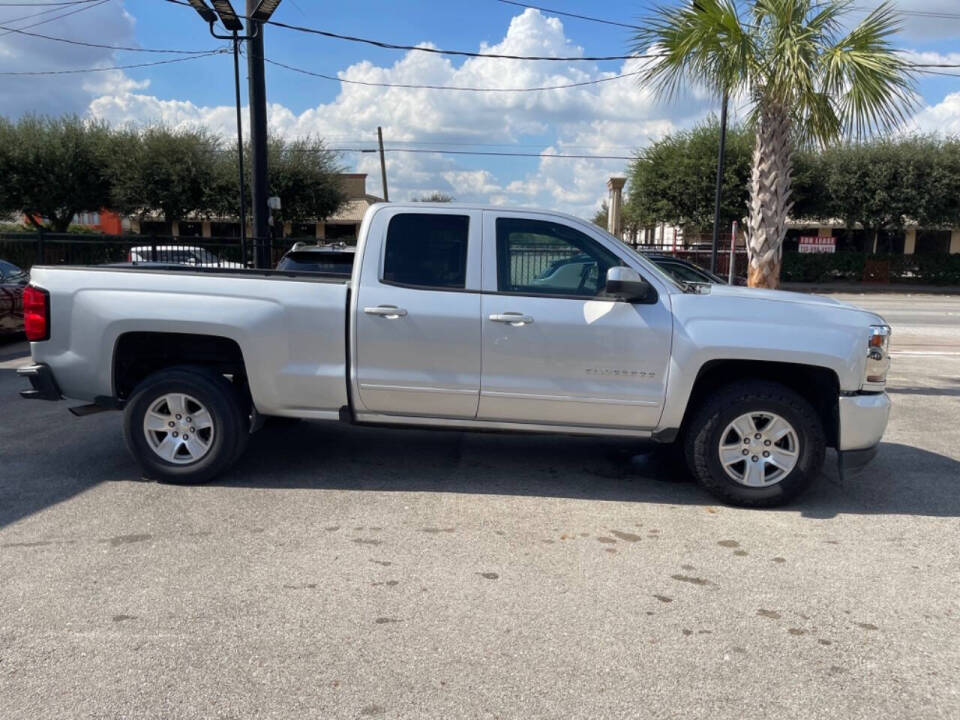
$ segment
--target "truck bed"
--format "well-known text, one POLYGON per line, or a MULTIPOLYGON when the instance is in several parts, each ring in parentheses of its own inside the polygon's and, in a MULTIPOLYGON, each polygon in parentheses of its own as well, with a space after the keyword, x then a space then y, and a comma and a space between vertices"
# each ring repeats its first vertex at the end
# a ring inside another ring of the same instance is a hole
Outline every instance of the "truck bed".
POLYGON ((65 396, 90 401, 116 396, 114 358, 118 342, 127 333, 187 334, 223 338, 238 345, 248 375, 258 378, 251 390, 256 408, 265 414, 332 419, 346 403, 346 314, 350 280, 337 276, 284 271, 132 265, 91 267, 43 266, 32 268, 32 283, 50 293, 52 339, 32 346, 34 361, 56 365, 58 385, 65 396))

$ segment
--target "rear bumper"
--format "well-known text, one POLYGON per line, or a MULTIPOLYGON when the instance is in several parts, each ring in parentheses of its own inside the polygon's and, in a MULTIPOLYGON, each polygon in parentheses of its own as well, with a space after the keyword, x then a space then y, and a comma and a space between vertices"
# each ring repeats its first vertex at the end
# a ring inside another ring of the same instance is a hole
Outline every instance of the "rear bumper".
POLYGON ((55 401, 60 400, 62 396, 58 385, 49 366, 41 363, 18 368, 17 374, 26 378, 30 381, 31 389, 20 391, 21 397, 25 399, 34 399, 55 401))

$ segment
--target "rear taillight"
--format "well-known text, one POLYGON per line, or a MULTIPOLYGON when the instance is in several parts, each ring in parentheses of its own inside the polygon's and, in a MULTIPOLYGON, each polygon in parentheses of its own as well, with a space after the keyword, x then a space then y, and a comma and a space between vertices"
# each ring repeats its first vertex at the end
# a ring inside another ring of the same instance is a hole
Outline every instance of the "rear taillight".
POLYGON ((23 299, 25 333, 28 340, 32 342, 48 340, 50 333, 49 293, 45 290, 28 285, 24 290, 23 299))

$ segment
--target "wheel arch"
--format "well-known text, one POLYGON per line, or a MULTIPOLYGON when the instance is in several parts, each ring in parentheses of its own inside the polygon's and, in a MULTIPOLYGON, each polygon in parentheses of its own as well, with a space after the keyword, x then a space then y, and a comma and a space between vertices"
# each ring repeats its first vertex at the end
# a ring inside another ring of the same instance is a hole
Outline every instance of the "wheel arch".
POLYGON ((134 331, 121 334, 115 342, 112 366, 112 385, 115 398, 121 401, 126 400, 140 382, 154 373, 167 368, 184 365, 201 366, 232 377, 235 385, 246 387, 246 365, 240 345, 232 338, 216 335, 150 331, 134 331))
POLYGON ((775 382, 787 387, 809 401, 817 413, 823 425, 824 433, 829 447, 836 447, 839 429, 838 406, 840 391, 839 377, 833 369, 815 365, 759 360, 717 359, 706 362, 698 372, 689 396, 680 426, 681 433, 699 408, 711 394, 720 388, 734 382, 753 380, 775 382))

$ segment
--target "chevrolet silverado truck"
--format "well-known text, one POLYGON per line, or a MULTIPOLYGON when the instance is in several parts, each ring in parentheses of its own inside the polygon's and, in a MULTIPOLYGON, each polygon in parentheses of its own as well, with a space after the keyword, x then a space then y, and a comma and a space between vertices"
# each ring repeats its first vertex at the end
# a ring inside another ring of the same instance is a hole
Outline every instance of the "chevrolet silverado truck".
POLYGON ((89 403, 71 410, 79 415, 106 409, 122 410, 126 444, 148 477, 175 482, 203 482, 225 472, 242 455, 250 433, 271 416, 386 426, 616 436, 678 445, 691 472, 706 489, 730 503, 763 507, 782 503, 797 495, 820 474, 827 447, 836 448, 842 468, 862 465, 872 457, 885 430, 890 404, 885 391, 890 329, 879 316, 851 306, 804 294, 678 282, 611 235, 589 222, 558 213, 450 204, 392 203, 372 205, 363 220, 352 275, 201 267, 35 267, 23 302, 33 364, 19 370, 33 384, 22 396, 51 400, 69 398, 89 403), (544 272, 575 257, 577 272, 544 272))

